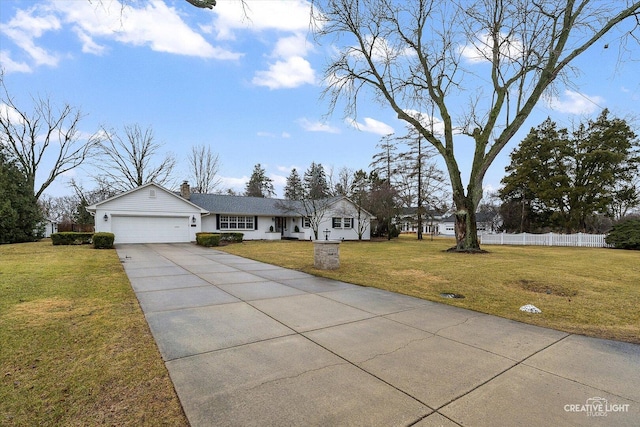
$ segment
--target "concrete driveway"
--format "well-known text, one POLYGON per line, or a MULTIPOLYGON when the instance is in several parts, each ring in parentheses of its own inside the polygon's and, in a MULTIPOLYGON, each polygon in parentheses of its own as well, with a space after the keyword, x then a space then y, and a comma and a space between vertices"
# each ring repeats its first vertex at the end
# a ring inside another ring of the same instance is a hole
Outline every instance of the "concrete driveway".
POLYGON ((640 345, 577 336, 371 288, 316 277, 189 244, 122 245, 116 248, 152 331, 191 426, 426 426, 499 426, 582 425, 639 426, 640 414, 640 345))

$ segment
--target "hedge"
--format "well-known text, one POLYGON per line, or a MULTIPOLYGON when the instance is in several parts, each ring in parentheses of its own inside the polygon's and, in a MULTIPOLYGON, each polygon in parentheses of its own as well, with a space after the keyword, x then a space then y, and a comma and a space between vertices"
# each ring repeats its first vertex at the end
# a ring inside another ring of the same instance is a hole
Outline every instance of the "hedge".
POLYGON ((115 236, 113 233, 102 232, 98 232, 93 235, 93 244, 95 249, 112 249, 113 247, 115 236))
POLYGON ((206 233, 197 233, 196 238, 196 244, 207 247, 219 246, 221 237, 220 234, 206 233))
POLYGON ((53 246, 54 245, 72 245, 91 244, 94 233, 86 232, 60 232, 58 233, 53 233, 51 236, 53 246))
POLYGON ((197 232, 196 235, 196 242, 198 245, 210 247, 213 246, 218 246, 222 243, 241 243, 243 240, 244 233, 221 233, 201 232, 197 232))
POLYGON ((243 233, 239 233, 235 232, 237 233, 222 233, 220 234, 221 238, 221 241, 233 243, 242 243, 244 234, 243 233))

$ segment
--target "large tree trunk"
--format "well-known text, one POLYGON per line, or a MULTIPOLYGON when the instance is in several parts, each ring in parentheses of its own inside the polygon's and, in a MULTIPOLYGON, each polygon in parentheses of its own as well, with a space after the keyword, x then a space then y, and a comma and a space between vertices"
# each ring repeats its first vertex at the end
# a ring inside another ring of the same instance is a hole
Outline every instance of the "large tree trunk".
MULTIPOLYGON (((455 223, 456 247, 451 249, 460 252, 475 252, 480 251, 479 238, 478 240, 475 207, 470 204, 461 208, 459 205, 455 215, 455 223)), ((469 202, 468 198, 465 198, 465 202, 469 202)))
POLYGON ((456 180, 457 185, 452 186, 454 190, 455 218, 455 224, 456 246, 451 248, 450 251, 461 252, 483 252, 480 247, 477 231, 476 214, 476 210, 482 197, 482 180, 472 178, 465 194, 460 180, 456 180))

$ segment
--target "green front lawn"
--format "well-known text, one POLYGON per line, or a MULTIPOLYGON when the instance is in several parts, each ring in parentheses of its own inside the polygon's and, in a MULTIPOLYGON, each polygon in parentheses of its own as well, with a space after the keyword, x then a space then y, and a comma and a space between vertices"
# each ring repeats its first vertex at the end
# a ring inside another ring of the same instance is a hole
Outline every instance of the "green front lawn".
POLYGON ((188 424, 144 317, 115 251, 93 249, 89 246, 53 246, 49 240, 44 242, 0 246, 0 376, 0 425, 30 426, 143 425, 154 426, 158 425, 179 426, 188 424))
POLYGON ((454 244, 453 240, 441 239, 417 241, 414 236, 404 235, 392 241, 344 242, 340 245, 340 269, 333 271, 321 271, 313 268, 313 243, 305 241, 250 242, 218 248, 227 252, 274 264, 356 284, 375 287, 474 310, 537 325, 579 334, 631 342, 640 344, 640 251, 589 248, 501 246, 487 245, 483 247, 489 254, 461 254, 443 252, 454 244), (532 304, 542 310, 542 314, 532 314, 519 311, 524 304, 532 304), (464 295, 465 299, 444 299, 440 293, 455 293, 464 295))

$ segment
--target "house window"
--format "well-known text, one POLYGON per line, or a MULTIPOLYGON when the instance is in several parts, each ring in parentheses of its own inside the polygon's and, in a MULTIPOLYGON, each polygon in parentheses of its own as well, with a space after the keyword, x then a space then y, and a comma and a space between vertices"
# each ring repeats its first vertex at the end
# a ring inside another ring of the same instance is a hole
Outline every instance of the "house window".
POLYGON ((353 218, 347 218, 333 217, 332 220, 332 227, 335 228, 340 228, 349 229, 353 227, 353 218))
POLYGON ((308 217, 304 217, 302 221, 303 223, 303 228, 310 228, 310 219, 308 217))
POLYGON ((220 215, 220 230, 234 230, 239 229, 250 230, 254 229, 254 216, 238 216, 220 215))

